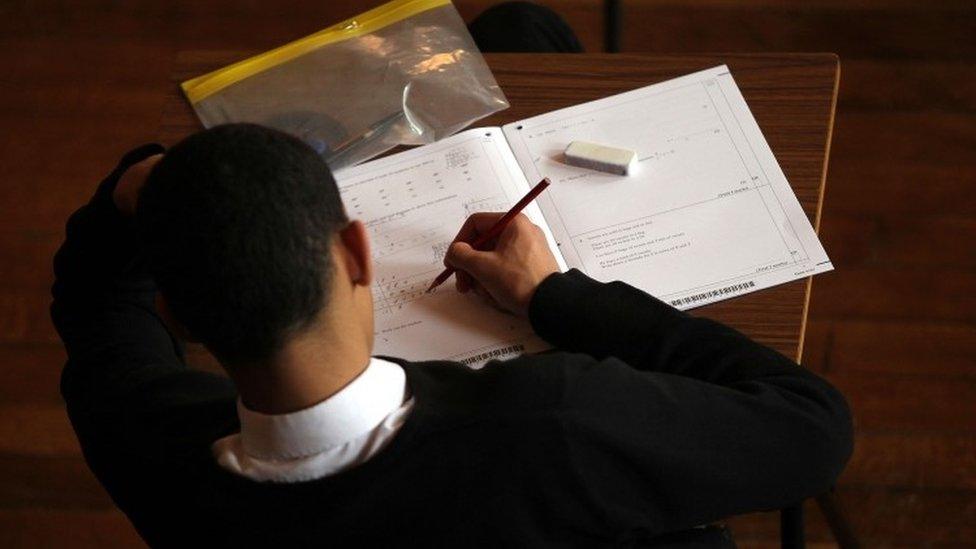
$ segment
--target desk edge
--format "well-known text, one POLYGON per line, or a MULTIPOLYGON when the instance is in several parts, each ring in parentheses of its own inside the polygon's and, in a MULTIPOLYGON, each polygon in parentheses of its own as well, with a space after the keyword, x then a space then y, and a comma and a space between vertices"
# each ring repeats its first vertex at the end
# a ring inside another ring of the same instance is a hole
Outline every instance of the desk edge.
MULTIPOLYGON (((817 204, 813 224, 814 231, 819 237, 826 186, 826 179, 828 171, 839 90, 839 84, 841 76, 841 65, 839 56, 832 54, 835 62, 835 69, 834 82, 826 138, 817 204)), ((802 363, 812 290, 813 276, 807 277, 804 303, 801 318, 801 322, 796 359, 797 363, 802 363)))

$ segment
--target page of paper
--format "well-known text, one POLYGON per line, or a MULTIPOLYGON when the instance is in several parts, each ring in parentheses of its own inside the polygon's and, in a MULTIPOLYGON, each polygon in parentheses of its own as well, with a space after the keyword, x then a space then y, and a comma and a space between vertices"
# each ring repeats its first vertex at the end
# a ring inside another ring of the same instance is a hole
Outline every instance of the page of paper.
POLYGON ((568 264, 601 281, 624 280, 680 308, 691 308, 832 269, 832 265, 757 125, 727 67, 721 66, 619 95, 557 111, 505 126, 503 130, 527 178, 551 177, 552 185, 538 202, 568 264), (637 151, 639 160, 636 173, 622 177, 563 164, 562 151, 575 139, 637 151))
MULTIPOLYGON (((475 367, 491 359, 544 349, 549 346, 534 335, 528 322, 494 309, 472 293, 463 295, 455 290, 453 277, 428 295, 424 290, 443 269, 443 256, 468 215, 481 211, 506 211, 531 189, 514 159, 499 128, 479 128, 463 132, 444 140, 338 172, 335 176, 349 217, 362 220, 369 231, 374 267, 375 354, 397 356, 412 360, 445 359, 460 361, 475 367)), ((523 212, 546 231, 552 249, 559 253, 535 202, 523 212)))

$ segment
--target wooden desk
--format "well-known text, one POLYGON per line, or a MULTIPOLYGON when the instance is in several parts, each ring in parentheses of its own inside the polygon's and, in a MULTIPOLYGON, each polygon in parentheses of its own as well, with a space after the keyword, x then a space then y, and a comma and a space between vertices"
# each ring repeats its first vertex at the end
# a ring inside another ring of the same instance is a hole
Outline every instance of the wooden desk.
MULTIPOLYGON (((600 54, 561 55, 555 54, 486 54, 486 58, 512 107, 476 123, 480 125, 499 125, 579 103, 619 93, 724 63, 729 65, 735 79, 812 224, 818 228, 839 78, 839 62, 834 54, 622 55, 600 54)), ((805 279, 697 309, 693 313, 721 321, 797 360, 801 357, 811 280, 805 279)), ((168 146, 201 127, 176 84, 251 55, 247 52, 190 51, 179 54, 170 93, 163 111, 159 139, 168 146)))

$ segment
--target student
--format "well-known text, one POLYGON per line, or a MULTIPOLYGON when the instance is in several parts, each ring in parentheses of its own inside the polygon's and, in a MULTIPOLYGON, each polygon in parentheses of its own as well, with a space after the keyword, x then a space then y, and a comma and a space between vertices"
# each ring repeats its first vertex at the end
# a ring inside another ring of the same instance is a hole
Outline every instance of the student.
POLYGON ((364 224, 346 217, 331 171, 309 146, 283 133, 252 125, 227 125, 194 134, 168 151, 151 144, 128 153, 68 223, 66 240, 55 258, 52 316, 69 354, 61 390, 88 464, 146 541, 155 546, 589 546, 651 544, 733 514, 784 507, 829 489, 851 454, 851 419, 843 397, 824 380, 724 325, 688 315, 622 282, 598 283, 576 270, 560 274, 540 230, 522 216, 510 225, 490 251, 477 252, 463 242, 485 230, 498 214, 476 214, 466 222, 445 260, 460 271, 457 288, 523 317, 557 350, 489 364, 478 372, 448 361, 414 362, 395 357, 374 357, 371 248, 364 224), (198 339, 218 358, 229 378, 189 369, 183 362, 182 337, 198 339))

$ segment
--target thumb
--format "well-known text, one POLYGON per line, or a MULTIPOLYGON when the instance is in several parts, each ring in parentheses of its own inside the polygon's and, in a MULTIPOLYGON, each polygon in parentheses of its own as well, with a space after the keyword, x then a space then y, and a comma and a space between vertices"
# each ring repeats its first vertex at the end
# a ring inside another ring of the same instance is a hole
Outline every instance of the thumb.
POLYGON ((455 242, 450 246, 445 257, 446 264, 453 268, 465 271, 477 277, 490 260, 489 254, 475 250, 468 243, 462 242, 455 242))

